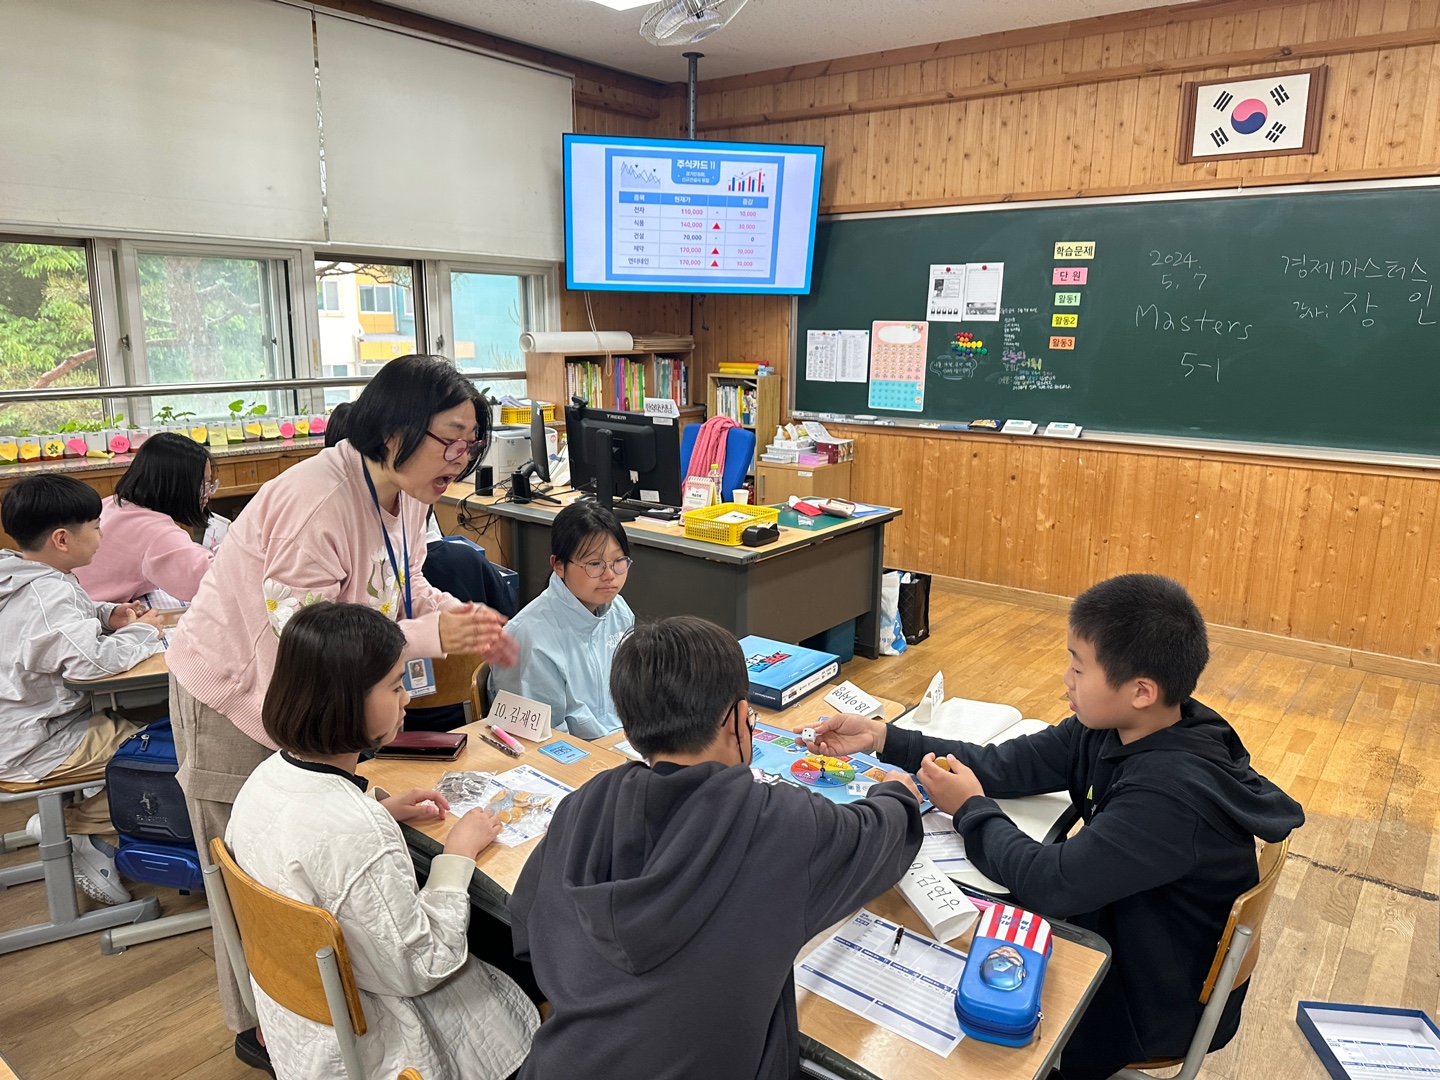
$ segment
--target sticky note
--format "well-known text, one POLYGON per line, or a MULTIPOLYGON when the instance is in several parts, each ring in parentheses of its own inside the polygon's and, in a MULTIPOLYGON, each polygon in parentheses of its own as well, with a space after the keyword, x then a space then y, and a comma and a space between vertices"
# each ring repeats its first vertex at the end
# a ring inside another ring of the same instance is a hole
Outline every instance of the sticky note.
POLYGON ((1087 283, 1088 273, 1088 267, 1054 267, 1052 274, 1052 285, 1083 285, 1087 283))
POLYGON ((1096 245, 1095 241, 1071 242, 1062 242, 1055 243, 1053 258, 1058 259, 1080 259, 1089 260, 1095 258, 1096 245))
POLYGON ((1080 306, 1082 293, 1076 292, 1071 292, 1061 291, 1054 294, 1054 306, 1059 307, 1076 307, 1080 306))
POLYGON ((1052 327, 1058 327, 1073 328, 1078 326, 1078 314, 1057 313, 1052 315, 1052 327))
POLYGON ((1053 350, 1073 350, 1075 347, 1075 338, 1070 336, 1051 336, 1049 340, 1049 348, 1053 350))

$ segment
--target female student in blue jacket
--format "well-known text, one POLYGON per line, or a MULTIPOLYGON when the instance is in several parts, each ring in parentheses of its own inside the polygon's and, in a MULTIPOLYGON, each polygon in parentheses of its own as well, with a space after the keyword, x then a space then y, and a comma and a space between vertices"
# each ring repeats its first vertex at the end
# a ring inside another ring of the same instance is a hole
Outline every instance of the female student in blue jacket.
POLYGON ((558 513, 551 528, 551 576, 547 589, 512 618, 506 629, 519 645, 521 658, 513 667, 491 669, 490 692, 508 691, 551 706, 552 728, 593 741, 621 728, 609 687, 611 663, 617 645, 634 624, 634 615, 620 594, 632 562, 626 534, 615 516, 592 501, 572 503, 558 513))

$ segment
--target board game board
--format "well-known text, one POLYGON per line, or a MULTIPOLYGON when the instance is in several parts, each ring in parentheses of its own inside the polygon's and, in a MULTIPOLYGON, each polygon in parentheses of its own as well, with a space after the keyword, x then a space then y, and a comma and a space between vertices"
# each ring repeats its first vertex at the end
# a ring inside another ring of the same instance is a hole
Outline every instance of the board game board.
POLYGON ((892 770, 870 755, 859 754, 836 758, 810 753, 797 741, 792 732, 757 723, 753 739, 752 771, 759 782, 772 784, 782 782, 804 788, 838 803, 849 803, 865 797, 866 790, 892 770))

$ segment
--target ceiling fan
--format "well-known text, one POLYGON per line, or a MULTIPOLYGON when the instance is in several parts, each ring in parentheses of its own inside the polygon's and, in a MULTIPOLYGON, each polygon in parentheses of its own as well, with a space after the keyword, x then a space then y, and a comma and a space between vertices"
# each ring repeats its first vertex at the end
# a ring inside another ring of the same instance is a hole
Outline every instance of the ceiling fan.
POLYGON ((648 10, 641 24, 640 33, 650 43, 662 46, 686 45, 698 42, 726 26, 745 4, 748 0, 661 0, 648 10))

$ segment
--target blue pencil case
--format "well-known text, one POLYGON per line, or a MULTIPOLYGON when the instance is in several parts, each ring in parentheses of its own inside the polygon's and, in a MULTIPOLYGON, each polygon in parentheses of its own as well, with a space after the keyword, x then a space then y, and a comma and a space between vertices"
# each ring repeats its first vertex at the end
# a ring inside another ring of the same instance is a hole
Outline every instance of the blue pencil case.
POLYGON ((1022 1047, 1029 1044, 1042 1017, 1041 994, 1052 945, 1052 932, 1047 920, 1016 907, 997 905, 985 912, 977 928, 956 995, 955 1011, 962 1030, 967 1036, 999 1045, 1022 1047))

